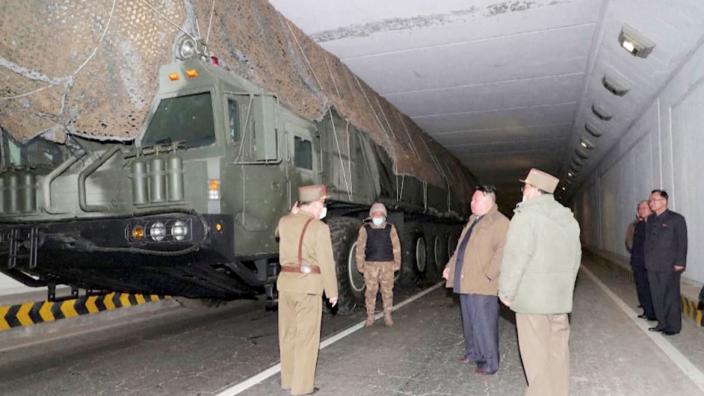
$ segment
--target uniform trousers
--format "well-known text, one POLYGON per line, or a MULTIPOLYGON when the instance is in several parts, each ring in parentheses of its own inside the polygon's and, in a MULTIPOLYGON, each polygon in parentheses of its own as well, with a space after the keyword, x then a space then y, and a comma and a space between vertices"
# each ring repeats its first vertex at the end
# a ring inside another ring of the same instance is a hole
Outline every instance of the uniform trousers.
POLYGON ((478 367, 490 373, 496 372, 499 367, 499 349, 498 318, 499 314, 498 297, 493 295, 467 294, 459 293, 465 345, 465 357, 476 363, 478 367))
POLYGON ((322 295, 314 294, 280 291, 278 303, 278 315, 279 337, 281 368, 281 388, 290 390, 292 395, 299 395, 313 392, 315 372, 319 350, 322 312, 322 295))
POLYGON ((657 327, 662 330, 672 332, 680 332, 682 326, 681 313, 680 278, 681 272, 667 271, 648 271, 648 276, 655 316, 658 321, 657 327))
POLYGON ((651 294, 647 271, 645 267, 641 265, 632 265, 632 269, 636 286, 638 299, 646 317, 650 319, 655 318, 655 314, 651 294))
POLYGON ((381 293, 384 311, 390 311, 393 306, 394 268, 393 270, 394 262, 390 261, 388 262, 365 262, 364 269, 364 277, 366 289, 365 294, 365 303, 368 314, 374 313, 376 304, 377 293, 380 289, 381 293))
POLYGON ((567 314, 524 314, 516 313, 516 320, 519 342, 519 347, 528 385, 524 396, 565 396, 569 394, 569 348, 568 344, 570 329, 567 314))

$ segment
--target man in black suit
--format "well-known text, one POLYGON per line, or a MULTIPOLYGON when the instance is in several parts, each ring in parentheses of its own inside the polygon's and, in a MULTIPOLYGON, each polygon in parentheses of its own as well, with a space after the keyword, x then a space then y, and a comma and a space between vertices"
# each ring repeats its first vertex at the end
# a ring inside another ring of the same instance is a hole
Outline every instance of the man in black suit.
POLYGON ((681 329, 680 277, 686 266, 687 242, 687 233, 686 222, 683 216, 668 209, 668 195, 666 191, 660 190, 652 190, 649 200, 649 206, 654 213, 649 217, 646 224, 645 261, 656 317, 659 325, 648 329, 652 331, 659 331, 666 335, 673 335, 679 333, 681 329))

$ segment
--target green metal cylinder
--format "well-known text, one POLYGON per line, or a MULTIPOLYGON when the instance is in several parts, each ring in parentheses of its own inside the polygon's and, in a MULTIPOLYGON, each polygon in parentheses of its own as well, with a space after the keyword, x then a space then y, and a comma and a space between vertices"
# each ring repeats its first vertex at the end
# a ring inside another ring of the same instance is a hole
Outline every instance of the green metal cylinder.
POLYGON ((153 158, 150 163, 150 201, 153 203, 162 202, 166 201, 165 162, 163 158, 153 158))
POLYGON ((24 213, 31 212, 35 211, 36 205, 36 200, 35 177, 33 174, 27 172, 19 175, 19 197, 20 211, 24 213))
POLYGON ((138 205, 146 204, 148 199, 146 172, 146 166, 145 162, 139 161, 135 161, 132 165, 132 182, 133 204, 138 205))
POLYGON ((5 185, 6 187, 5 180, 5 175, 0 175, 0 214, 5 213, 6 190, 5 185))
POLYGON ((169 201, 182 201, 184 196, 183 173, 183 163, 181 158, 176 156, 169 157, 168 182, 169 201))
POLYGON ((15 173, 9 173, 6 177, 7 191, 6 189, 7 194, 6 196, 7 200, 6 213, 18 213, 18 194, 19 196, 18 175, 15 173))

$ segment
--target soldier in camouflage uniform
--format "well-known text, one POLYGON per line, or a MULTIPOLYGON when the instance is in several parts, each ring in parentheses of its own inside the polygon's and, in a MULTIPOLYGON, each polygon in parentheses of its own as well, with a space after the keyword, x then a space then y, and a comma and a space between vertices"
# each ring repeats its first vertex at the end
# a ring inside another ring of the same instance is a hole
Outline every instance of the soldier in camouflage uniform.
POLYGON ((365 296, 367 319, 365 323, 367 327, 373 325, 377 292, 381 289, 384 313, 384 321, 386 326, 393 326, 393 321, 391 315, 393 300, 394 272, 399 270, 401 265, 401 247, 395 226, 387 222, 387 212, 385 206, 380 203, 375 203, 370 210, 371 222, 363 224, 359 231, 356 250, 356 263, 358 271, 364 275, 366 289, 365 296))

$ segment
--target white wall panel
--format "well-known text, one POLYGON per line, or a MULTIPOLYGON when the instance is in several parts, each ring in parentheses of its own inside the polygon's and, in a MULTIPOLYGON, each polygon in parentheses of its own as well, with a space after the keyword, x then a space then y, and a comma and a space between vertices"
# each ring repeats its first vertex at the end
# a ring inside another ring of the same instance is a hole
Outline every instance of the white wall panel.
POLYGON ((696 279, 704 279, 704 266, 702 262, 704 255, 704 245, 695 242, 703 240, 704 230, 701 224, 704 219, 704 206, 701 201, 704 196, 704 182, 702 182, 702 169, 704 169, 704 130, 704 84, 698 83, 687 94, 682 101, 676 104, 671 110, 672 120, 671 138, 672 144, 672 163, 674 186, 673 194, 676 198, 676 209, 688 219, 688 230, 689 248, 688 255, 691 266, 688 266, 687 275, 696 279))

